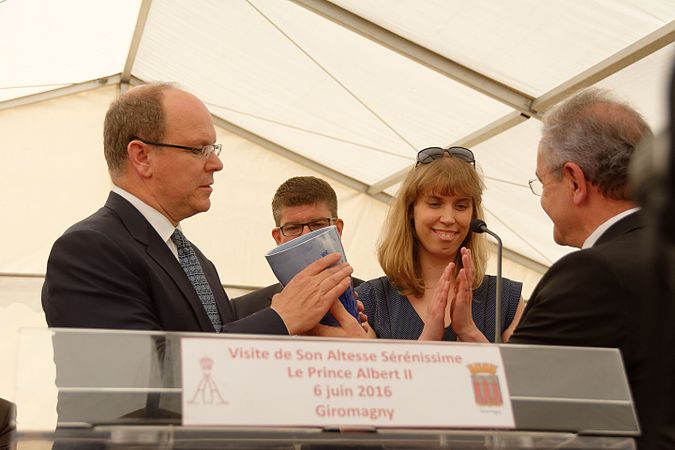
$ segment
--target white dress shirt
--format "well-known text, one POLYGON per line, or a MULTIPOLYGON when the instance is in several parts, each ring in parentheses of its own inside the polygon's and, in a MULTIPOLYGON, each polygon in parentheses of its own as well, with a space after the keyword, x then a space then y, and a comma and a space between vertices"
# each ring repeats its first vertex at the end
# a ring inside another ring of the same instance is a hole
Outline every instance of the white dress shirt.
POLYGON ((154 208, 144 202, 134 195, 114 184, 111 190, 131 203, 143 216, 151 225, 167 245, 176 258, 178 259, 178 254, 176 246, 170 238, 176 228, 180 229, 180 224, 176 227, 161 213, 154 208))

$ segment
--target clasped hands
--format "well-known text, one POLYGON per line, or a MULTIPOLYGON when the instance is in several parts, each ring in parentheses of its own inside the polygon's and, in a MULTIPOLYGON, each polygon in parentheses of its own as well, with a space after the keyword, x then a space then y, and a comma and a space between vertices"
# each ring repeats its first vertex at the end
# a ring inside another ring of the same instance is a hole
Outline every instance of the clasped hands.
POLYGON ((475 275, 475 269, 470 250, 463 247, 460 251, 462 263, 462 268, 456 273, 456 263, 450 262, 445 268, 440 278, 431 301, 427 306, 427 313, 424 328, 419 340, 442 340, 445 330, 446 316, 449 317, 450 324, 459 341, 478 342, 489 342, 474 323, 472 315, 472 286, 475 275))

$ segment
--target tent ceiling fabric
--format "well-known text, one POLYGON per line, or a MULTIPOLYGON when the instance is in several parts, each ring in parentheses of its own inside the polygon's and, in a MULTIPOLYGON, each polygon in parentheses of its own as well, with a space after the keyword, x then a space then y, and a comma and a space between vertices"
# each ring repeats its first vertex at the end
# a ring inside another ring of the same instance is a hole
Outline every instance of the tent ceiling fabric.
MULTIPOLYGON (((4 44, 1 56, 5 70, 0 71, 0 109, 10 108, 25 96, 78 84, 84 90, 98 78, 174 81, 205 100, 220 126, 297 162, 306 162, 312 168, 355 189, 381 198, 394 195, 402 176, 414 162, 416 151, 426 146, 471 145, 487 184, 485 199, 488 225, 501 235, 507 249, 546 267, 568 251, 552 242, 551 224, 526 186, 534 172, 540 109, 572 88, 593 84, 608 87, 636 105, 658 133, 666 124, 667 81, 674 61, 675 4, 672 0, 608 1, 523 0, 504 2, 467 2, 459 0, 301 0, 289 1, 267 0, 158 0, 106 2, 67 0, 55 3, 30 0, 0 2, 0 38, 4 44)), ((257 183, 258 173, 243 178, 242 183, 257 183)), ((270 196, 276 186, 268 186, 270 196)))
POLYGON ((2 66, 0 73, 0 101, 25 96, 120 73, 124 65, 136 22, 140 1, 123 0, 112 5, 98 1, 66 0, 56 2, 4 0, 0 5, 0 59, 2 66))
POLYGON ((589 68, 672 21, 675 13, 675 5, 669 1, 588 1, 580 2, 558 1, 510 1, 474 2, 438 0, 425 1, 407 0, 397 1, 394 8, 389 0, 332 0, 338 5, 397 34, 495 80, 531 96, 539 97, 589 68))

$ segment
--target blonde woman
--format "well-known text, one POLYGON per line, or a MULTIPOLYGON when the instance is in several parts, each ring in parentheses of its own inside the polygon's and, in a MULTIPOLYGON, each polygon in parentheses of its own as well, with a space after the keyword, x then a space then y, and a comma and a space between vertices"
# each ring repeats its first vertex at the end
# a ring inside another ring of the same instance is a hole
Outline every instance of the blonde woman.
MULTIPOLYGON (((485 275, 487 252, 485 236, 469 231, 472 219, 484 217, 481 201, 484 185, 475 167, 475 159, 471 150, 461 147, 442 148, 431 147, 418 152, 416 165, 408 174, 391 206, 378 249, 378 258, 386 276, 364 282, 357 289, 370 324, 380 338, 435 340, 484 340, 495 341, 495 296, 496 277, 485 275), (473 302, 457 303, 463 311, 455 311, 454 297, 461 290, 472 289, 473 302), (460 322, 471 324, 470 320, 458 320, 454 328, 451 317, 472 317, 475 323, 458 330, 460 322)), ((503 278, 502 307, 502 340, 506 342, 516 327, 524 306, 521 296, 522 283, 503 278)))

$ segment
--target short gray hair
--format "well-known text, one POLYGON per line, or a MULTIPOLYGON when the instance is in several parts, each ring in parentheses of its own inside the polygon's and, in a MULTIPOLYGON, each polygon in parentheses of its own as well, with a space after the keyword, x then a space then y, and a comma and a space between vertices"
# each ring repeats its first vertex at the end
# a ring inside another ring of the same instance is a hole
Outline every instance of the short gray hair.
POLYGON ((640 114, 628 104, 614 98, 606 89, 590 88, 557 105, 545 113, 542 119, 543 123, 542 137, 540 141, 540 151, 549 168, 555 170, 561 167, 567 162, 573 162, 579 165, 587 178, 606 197, 619 200, 628 200, 630 197, 628 189, 628 168, 631 157, 637 145, 642 139, 653 135, 649 126, 640 114))

